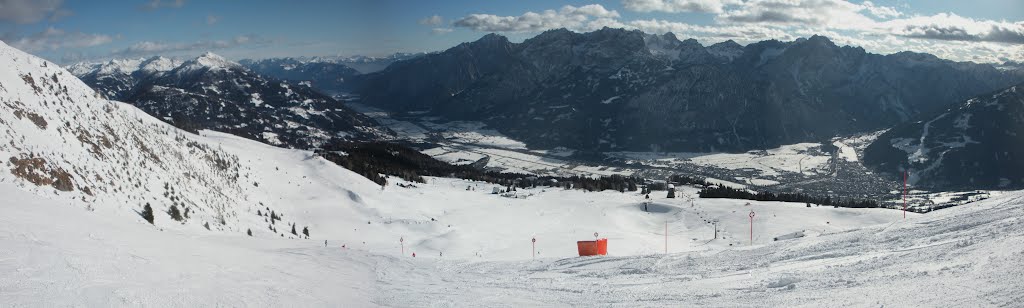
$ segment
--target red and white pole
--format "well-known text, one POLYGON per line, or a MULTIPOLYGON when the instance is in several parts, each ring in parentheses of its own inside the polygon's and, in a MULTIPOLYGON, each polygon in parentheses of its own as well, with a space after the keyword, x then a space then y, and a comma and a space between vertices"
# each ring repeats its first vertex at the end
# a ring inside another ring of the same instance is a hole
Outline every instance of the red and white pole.
POLYGON ((750 221, 750 243, 752 246, 752 241, 753 235, 752 237, 753 231, 753 219, 755 215, 754 211, 752 211, 749 213, 750 221))

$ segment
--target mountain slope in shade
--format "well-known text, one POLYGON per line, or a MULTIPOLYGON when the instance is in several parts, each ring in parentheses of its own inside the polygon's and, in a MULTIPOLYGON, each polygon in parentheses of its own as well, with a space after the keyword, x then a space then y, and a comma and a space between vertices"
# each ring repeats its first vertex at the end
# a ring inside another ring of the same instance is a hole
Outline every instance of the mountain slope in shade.
POLYGON ((305 82, 310 86, 329 94, 338 94, 349 90, 347 82, 353 77, 360 74, 360 72, 343 64, 338 63, 303 61, 293 58, 274 58, 259 60, 243 60, 238 62, 259 75, 276 79, 288 81, 294 84, 305 82))
POLYGON ((105 99, 67 71, 52 63, 0 43, 0 89, 0 182, 66 203, 81 206, 101 213, 119 215, 131 220, 141 221, 140 214, 147 203, 152 208, 156 225, 165 228, 205 229, 244 232, 249 229, 264 230, 270 225, 256 212, 274 208, 283 215, 274 198, 253 193, 260 180, 252 176, 235 155, 222 151, 217 144, 164 123, 129 105, 105 99), (183 217, 181 221, 172 220, 173 208, 183 217))
POLYGON ((389 134, 388 130, 379 127, 376 122, 350 109, 342 103, 311 88, 309 84, 293 83, 264 77, 239 64, 212 53, 207 53, 176 65, 161 58, 153 58, 139 63, 133 72, 130 65, 123 65, 117 70, 104 69, 107 65, 91 68, 73 68, 86 83, 105 95, 130 103, 152 115, 186 130, 209 129, 226 132, 274 145, 299 148, 314 148, 336 140, 373 138, 389 134))
POLYGON ((625 150, 736 151, 827 139, 837 135, 879 130, 943 108, 957 101, 1024 81, 1024 76, 1018 72, 997 70, 990 65, 946 61, 927 54, 901 53, 890 55, 869 54, 859 47, 837 46, 821 35, 789 42, 765 41, 743 46, 728 41, 705 47, 693 40, 680 41, 673 35, 651 35, 640 32, 607 28, 587 33, 576 33, 563 29, 551 30, 516 44, 494 33, 435 54, 395 63, 382 71, 355 77, 356 91, 367 103, 398 112, 423 111, 454 120, 479 120, 534 147, 550 148, 562 146, 589 151, 625 150))
POLYGON ((902 170, 910 170, 910 183, 916 186, 941 189, 999 189, 1024 188, 1024 83, 970 99, 964 103, 939 114, 921 118, 917 121, 898 126, 883 134, 864 151, 864 163, 881 172, 898 173, 902 170))

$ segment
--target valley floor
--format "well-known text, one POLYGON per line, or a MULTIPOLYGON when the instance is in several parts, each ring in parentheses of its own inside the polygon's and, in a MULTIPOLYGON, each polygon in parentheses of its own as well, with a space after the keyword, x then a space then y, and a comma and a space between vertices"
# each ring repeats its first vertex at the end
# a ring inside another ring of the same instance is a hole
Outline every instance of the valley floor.
MULTIPOLYGON (((241 159, 259 181, 258 192, 274 198, 285 219, 310 223, 311 239, 288 239, 266 229, 252 228, 254 236, 183 227, 158 214, 156 227, 129 215, 85 210, 81 204, 30 194, 8 183, 0 183, 0 248, 0 306, 333 306, 356 307, 380 306, 503 307, 542 306, 826 306, 909 307, 1016 306, 1024 297, 1017 292, 1024 284, 1024 223, 1018 215, 1024 207, 1024 192, 1006 192, 984 201, 922 215, 882 209, 838 209, 790 203, 694 198, 695 189, 681 189, 682 198, 666 199, 663 192, 654 192, 647 211, 643 211, 643 197, 634 192, 588 192, 537 187, 518 191, 515 198, 490 194, 493 184, 432 177, 407 189, 394 182, 383 188, 306 152, 275 148, 223 134, 204 132, 205 136, 241 159), (576 257, 575 241, 593 239, 596 232, 610 240, 608 257, 576 257), (775 242, 772 237, 803 230, 807 237, 775 242), (756 212, 751 246, 748 212, 756 212), (530 238, 537 238, 537 258, 532 260, 530 238), (666 223, 669 254, 664 254, 666 223)), ((261 221, 242 221, 257 226, 261 221)))

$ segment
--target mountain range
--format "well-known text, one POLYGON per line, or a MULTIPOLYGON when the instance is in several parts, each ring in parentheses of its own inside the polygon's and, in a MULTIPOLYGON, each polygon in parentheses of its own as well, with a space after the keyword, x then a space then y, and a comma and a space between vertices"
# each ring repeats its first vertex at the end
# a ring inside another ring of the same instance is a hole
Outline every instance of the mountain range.
MULTIPOLYGON (((731 40, 706 46, 693 39, 681 40, 671 33, 661 35, 609 28, 582 34, 563 29, 551 30, 517 44, 495 33, 436 53, 396 55, 384 58, 275 58, 232 62, 210 53, 184 62, 161 57, 72 66, 68 69, 103 95, 133 104, 161 119, 187 129, 210 128, 281 146, 313 149, 335 140, 388 138, 391 132, 327 95, 355 92, 364 103, 393 112, 437 116, 441 119, 480 121, 535 148, 569 147, 585 153, 609 151, 744 151, 890 129, 866 150, 864 163, 882 173, 909 168, 915 171, 911 181, 924 187, 1012 187, 1024 181, 1002 171, 1023 161, 1012 137, 1022 132, 1015 123, 1016 108, 983 109, 990 104, 958 104, 981 93, 1015 93, 1013 85, 1024 82, 1024 73, 1015 62, 996 65, 947 61, 929 54, 906 52, 884 55, 867 53, 860 47, 839 46, 821 35, 789 42, 769 40, 743 46, 731 40), (349 63, 390 63, 383 70, 357 71, 349 63), (984 124, 965 126, 969 119, 984 124)), ((982 96, 967 101, 1004 101, 1014 99, 982 96)))
POLYGON ((839 135, 879 130, 944 109, 958 101, 1024 81, 1023 71, 997 69, 991 65, 943 60, 928 54, 905 52, 887 55, 870 54, 858 47, 838 46, 825 37, 815 36, 790 42, 769 40, 743 46, 731 41, 705 46, 691 39, 681 41, 672 34, 654 35, 636 31, 606 28, 592 32, 578 33, 563 29, 547 31, 517 44, 500 35, 489 34, 476 41, 464 43, 444 51, 394 63, 383 71, 356 76, 352 88, 366 103, 395 112, 424 112, 447 119, 481 121, 536 148, 567 147, 587 151, 635 150, 640 151, 742 151, 807 141, 819 141, 839 135))
POLYGON ((240 60, 240 64, 260 75, 293 83, 307 83, 312 87, 328 94, 335 95, 349 91, 348 82, 355 76, 362 73, 341 63, 314 61, 304 61, 294 58, 271 58, 260 60, 240 60))
POLYGON ((68 69, 83 81, 108 98, 132 104, 152 115, 187 130, 208 129, 227 132, 274 145, 301 148, 314 148, 336 140, 373 138, 389 134, 388 130, 379 127, 377 123, 318 90, 313 89, 309 82, 292 82, 262 76, 240 64, 211 53, 206 53, 196 58, 181 62, 161 57, 136 60, 113 60, 107 63, 74 65, 68 69))

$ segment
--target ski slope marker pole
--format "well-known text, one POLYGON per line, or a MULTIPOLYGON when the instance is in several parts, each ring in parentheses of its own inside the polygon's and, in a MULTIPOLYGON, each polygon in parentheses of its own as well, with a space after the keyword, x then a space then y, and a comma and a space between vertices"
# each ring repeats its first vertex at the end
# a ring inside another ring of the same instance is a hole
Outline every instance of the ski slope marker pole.
POLYGON ((536 239, 535 237, 530 241, 532 241, 532 245, 533 247, 532 252, 532 256, 534 260, 535 258, 535 247, 536 239))
POLYGON ((752 245, 753 221, 754 216, 755 218, 755 213, 756 212, 752 211, 749 213, 750 221, 750 244, 752 245))
POLYGON ((400 237, 401 254, 402 255, 404 256, 404 237, 400 237))
POLYGON ((665 252, 667 255, 668 237, 668 222, 666 219, 665 226, 665 252))
POLYGON ((904 174, 903 178, 904 182, 903 193, 903 218, 906 219, 907 198, 907 181, 908 171, 905 171, 904 174))

